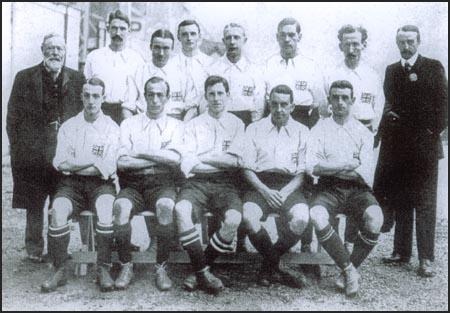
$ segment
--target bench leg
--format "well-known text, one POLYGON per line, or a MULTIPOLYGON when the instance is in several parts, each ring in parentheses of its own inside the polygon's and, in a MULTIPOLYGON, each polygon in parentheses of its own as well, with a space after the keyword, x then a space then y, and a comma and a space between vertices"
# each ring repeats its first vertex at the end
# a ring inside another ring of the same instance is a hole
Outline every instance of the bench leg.
MULTIPOLYGON (((80 233, 81 237, 82 244, 81 251, 84 252, 91 251, 95 251, 95 238, 94 219, 94 215, 80 215, 79 220, 80 233)), ((76 263, 75 268, 75 276, 85 276, 87 273, 88 264, 84 263, 76 263)))

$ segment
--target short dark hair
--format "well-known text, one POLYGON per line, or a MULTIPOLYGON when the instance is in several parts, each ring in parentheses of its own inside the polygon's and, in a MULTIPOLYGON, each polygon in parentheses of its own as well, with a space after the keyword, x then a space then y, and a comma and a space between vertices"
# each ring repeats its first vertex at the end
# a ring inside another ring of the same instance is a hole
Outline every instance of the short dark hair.
POLYGON ((397 29, 397 35, 400 31, 409 32, 416 32, 417 34, 417 39, 419 43, 420 41, 420 32, 418 27, 414 25, 412 25, 408 24, 410 25, 405 25, 397 29))
POLYGON ((330 94, 332 89, 334 88, 345 89, 350 89, 351 91, 351 96, 353 99, 353 87, 351 83, 349 81, 345 80, 337 80, 332 83, 329 90, 329 94, 330 94))
POLYGON ((279 23, 277 27, 277 32, 279 32, 282 27, 286 25, 296 25, 296 31, 299 35, 301 31, 301 27, 300 24, 296 19, 291 17, 287 17, 287 18, 282 19, 279 23))
POLYGON ((207 92, 207 88, 214 85, 219 83, 223 84, 224 87, 226 92, 228 93, 229 91, 229 85, 226 79, 220 76, 218 76, 212 75, 214 76, 209 76, 206 80, 204 84, 204 88, 205 94, 205 96, 207 92))
POLYGON ((156 38, 170 38, 172 41, 172 50, 174 47, 174 37, 172 33, 169 30, 165 29, 159 29, 154 32, 153 33, 151 37, 150 46, 152 46, 155 37, 156 38))
POLYGON ((144 85, 144 94, 146 93, 146 89, 148 84, 150 83, 154 84, 162 82, 164 82, 166 86, 166 96, 168 97, 170 94, 170 87, 167 81, 162 78, 158 76, 154 76, 149 79, 148 79, 144 85))
POLYGON ((196 25, 198 29, 198 33, 200 34, 201 30, 200 32, 200 27, 198 23, 194 20, 191 20, 187 19, 189 20, 184 20, 178 25, 177 34, 179 34, 180 28, 186 26, 192 25, 196 25))
POLYGON ((105 93, 105 83, 100 78, 96 77, 91 77, 93 78, 88 79, 85 84, 88 84, 94 86, 101 86, 102 88, 102 95, 106 94, 105 93))
POLYGON ((130 27, 130 21, 127 15, 120 10, 117 10, 110 13, 108 19, 108 25, 110 25, 113 19, 118 19, 122 20, 128 24, 128 27, 130 27))
POLYGON ((338 36, 337 36, 340 42, 344 41, 343 40, 343 36, 344 34, 348 34, 356 32, 360 32, 361 34, 361 43, 365 44, 367 40, 368 36, 368 32, 367 31, 364 27, 360 26, 355 27, 355 26, 348 24, 346 24, 340 28, 338 32, 338 36))
POLYGON ((282 85, 278 85, 273 88, 272 89, 269 95, 269 99, 270 99, 273 93, 288 94, 289 94, 290 98, 290 103, 292 103, 294 98, 292 89, 289 86, 281 84, 282 85))

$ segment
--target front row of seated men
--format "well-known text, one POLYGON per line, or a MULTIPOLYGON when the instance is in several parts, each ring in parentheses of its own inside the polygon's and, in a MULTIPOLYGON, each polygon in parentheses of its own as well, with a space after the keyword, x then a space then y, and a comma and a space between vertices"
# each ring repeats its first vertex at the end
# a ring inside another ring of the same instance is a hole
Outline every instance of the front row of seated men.
POLYGON ((280 267, 280 257, 296 244, 311 220, 320 243, 342 271, 336 283, 349 296, 357 295, 359 285, 358 267, 376 244, 383 218, 381 210, 371 192, 373 137, 364 125, 351 117, 350 110, 355 99, 352 85, 346 81, 336 81, 331 86, 328 100, 333 113, 331 117, 321 120, 311 131, 290 117, 293 107, 293 92, 287 85, 277 85, 270 92, 270 116, 249 125, 245 132, 243 121, 226 110, 229 93, 228 81, 219 76, 209 76, 203 85, 209 110, 185 124, 166 115, 164 109, 170 93, 170 85, 160 77, 152 77, 145 84, 146 113, 141 113, 124 120, 120 128, 100 110, 104 96, 104 84, 99 78, 92 78, 83 86, 82 97, 85 108, 80 114, 64 123, 59 132, 54 166, 66 175, 58 187, 53 203, 53 212, 48 234, 48 249, 56 270, 41 288, 45 293, 67 283, 68 246, 70 237, 70 216, 81 209, 90 208, 97 214, 96 234, 98 271, 97 280, 102 291, 127 288, 133 277, 130 218, 144 209, 155 209, 158 222, 157 243, 156 287, 161 290, 171 289, 172 282, 166 271, 171 240, 176 228, 180 243, 190 256, 193 272, 183 283, 188 290, 199 289, 215 294, 223 288, 223 282, 210 271, 210 266, 221 253, 234 253, 236 246, 236 232, 242 220, 248 229, 250 241, 264 258, 257 281, 264 287, 276 282, 299 288, 305 285, 301 275, 280 267), (359 222, 359 235, 351 256, 328 220, 338 213, 345 213, 359 222), (221 223, 204 251, 195 224, 205 209, 211 210, 221 223), (279 213, 281 222, 278 240, 274 245, 261 222, 271 212, 279 213), (302 184, 306 173, 319 177, 316 192, 308 202, 303 195, 302 184), (121 270, 115 282, 110 274, 113 239, 117 245, 121 270), (113 182, 117 166, 120 190, 117 195, 113 182), (250 186, 241 199, 242 176, 250 186))

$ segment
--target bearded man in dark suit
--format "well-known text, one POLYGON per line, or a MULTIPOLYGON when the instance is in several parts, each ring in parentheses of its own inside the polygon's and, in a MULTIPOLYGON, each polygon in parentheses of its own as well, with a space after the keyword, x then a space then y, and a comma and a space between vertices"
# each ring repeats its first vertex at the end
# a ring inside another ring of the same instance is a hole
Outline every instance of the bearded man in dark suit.
POLYGON ((12 208, 27 209, 25 240, 28 258, 35 262, 42 261, 44 242, 42 234, 43 226, 43 214, 46 197, 52 195, 60 174, 51 166, 56 147, 56 137, 59 125, 82 110, 81 93, 85 77, 80 73, 64 66, 66 47, 64 38, 59 35, 51 33, 45 36, 41 48, 43 55, 43 62, 37 65, 18 72, 14 81, 8 105, 6 128, 10 144, 11 167, 13 178, 13 199, 12 208))
POLYGON ((431 277, 435 275, 433 268, 436 218, 436 208, 438 169, 438 160, 444 155, 440 135, 447 125, 448 86, 444 68, 439 61, 421 56, 417 51, 420 44, 420 32, 416 26, 407 25, 398 29, 396 40, 401 56, 401 60, 387 67, 385 76, 384 89, 386 101, 383 116, 376 139, 381 141, 380 153, 375 176, 374 190, 384 210, 385 220, 382 231, 389 232, 395 222, 394 250, 392 255, 383 259, 384 263, 394 264, 409 263, 412 251, 412 240, 414 213, 415 208, 418 255, 420 263, 418 274, 423 277, 431 277))

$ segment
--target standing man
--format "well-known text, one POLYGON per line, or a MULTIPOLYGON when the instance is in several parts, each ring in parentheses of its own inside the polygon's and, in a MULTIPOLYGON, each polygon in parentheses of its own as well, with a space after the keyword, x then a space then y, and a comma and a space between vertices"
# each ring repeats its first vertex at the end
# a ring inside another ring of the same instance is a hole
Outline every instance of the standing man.
POLYGON ((122 269, 115 283, 116 288, 125 289, 129 284, 133 276, 131 257, 131 229, 130 220, 134 214, 147 209, 154 210, 158 219, 157 232, 153 231, 157 236, 157 244, 156 285, 159 290, 164 291, 171 289, 172 283, 165 269, 169 256, 172 233, 175 231, 173 227, 173 214, 176 198, 175 176, 180 160, 180 155, 172 149, 182 144, 183 136, 183 124, 178 120, 167 116, 164 109, 169 99, 170 89, 166 81, 159 77, 152 77, 145 84, 145 98, 147 102, 147 108, 146 113, 141 113, 128 119, 121 124, 121 145, 118 162, 119 178, 121 189, 114 203, 115 214, 116 241, 119 251, 119 260, 122 265, 122 269))
POLYGON ((240 118, 247 127, 251 122, 258 120, 262 117, 264 106, 264 83, 262 79, 262 71, 243 54, 243 49, 247 41, 247 39, 244 28, 240 25, 235 23, 231 23, 226 25, 223 31, 223 42, 226 48, 226 55, 220 59, 211 66, 211 72, 217 75, 224 77, 230 84, 230 98, 226 109, 240 118))
POLYGON ((182 46, 182 51, 175 57, 175 61, 177 62, 183 73, 192 79, 194 86, 195 99, 204 99, 204 83, 208 76, 209 67, 213 62, 213 58, 201 52, 198 46, 202 39, 199 24, 194 20, 183 20, 178 26, 177 37, 182 46))
POLYGON ((169 101, 165 104, 165 110, 168 116, 181 120, 188 121, 197 115, 197 108, 198 104, 196 102, 194 84, 192 78, 188 76, 181 70, 172 54, 174 46, 174 36, 169 30, 163 29, 158 29, 152 34, 150 42, 150 47, 152 54, 152 58, 151 62, 145 64, 137 70, 135 77, 138 89, 138 96, 140 103, 145 104, 144 93, 144 85, 149 78, 156 76, 163 78, 169 84, 171 93, 169 101))
POLYGON ((104 81, 106 86, 105 96, 105 101, 102 105, 102 109, 105 114, 110 116, 118 125, 126 118, 135 114, 140 110, 135 101, 136 97, 136 84, 134 80, 134 75, 138 68, 143 66, 144 62, 143 58, 135 51, 125 46, 130 32, 130 22, 128 17, 121 10, 117 10, 109 14, 108 23, 108 30, 111 40, 110 45, 95 50, 88 54, 84 70, 86 78, 98 77, 104 81))
POLYGON ((401 60, 387 67, 384 84, 386 102, 383 116, 377 136, 381 141, 380 153, 377 168, 374 188, 378 198, 382 203, 387 216, 383 231, 389 232, 395 218, 394 250, 392 256, 384 259, 384 263, 408 263, 411 256, 414 213, 415 208, 418 256, 420 263, 418 274, 423 277, 431 277, 435 275, 432 265, 434 254, 438 168, 439 157, 442 153, 441 132, 447 127, 448 101, 448 86, 444 68, 439 61, 424 57, 419 54, 420 34, 418 27, 413 25, 405 25, 397 30, 396 42, 401 54, 401 60))
POLYGON ((300 24, 295 18, 285 18, 279 22, 276 36, 280 49, 280 53, 274 55, 267 60, 265 77, 266 83, 266 99, 269 100, 269 94, 273 87, 279 84, 285 84, 293 90, 294 94, 294 109, 291 115, 297 121, 310 128, 315 125, 319 118, 318 107, 326 102, 326 95, 324 91, 324 81, 322 73, 314 61, 300 54, 297 47, 302 37, 300 24))
POLYGON ((25 241, 28 258, 36 263, 42 261, 44 242, 42 235, 43 227, 43 213, 46 198, 54 193, 60 174, 52 167, 52 161, 55 154, 57 133, 61 123, 74 116, 82 110, 81 94, 84 78, 82 74, 64 66, 66 51, 65 41, 62 36, 52 33, 44 37, 41 47, 44 62, 19 72, 15 78, 8 106, 6 128, 10 144, 11 165, 13 180, 13 195, 12 208, 27 209, 26 220, 25 241))
POLYGON ((358 293, 360 276, 357 269, 366 258, 377 243, 383 220, 382 212, 370 188, 373 180, 373 136, 371 132, 351 115, 351 109, 355 99, 352 85, 347 81, 336 81, 331 84, 330 89, 329 102, 332 108, 332 116, 322 120, 312 129, 307 151, 306 163, 309 173, 320 177, 311 203, 310 217, 315 228, 318 240, 331 257, 342 271, 336 284, 339 288, 344 289, 347 296, 352 297, 358 293), (353 252, 349 254, 339 236, 330 224, 330 219, 341 213, 350 217, 358 224, 359 230, 353 252))
POLYGON ((268 286, 273 282, 280 282, 296 288, 301 288, 305 285, 301 275, 295 275, 279 268, 280 257, 298 242, 309 221, 309 207, 301 189, 304 177, 306 147, 309 131, 307 127, 293 120, 290 114, 293 109, 293 92, 287 85, 278 85, 271 90, 270 97, 270 115, 252 124, 247 128, 244 159, 245 165, 244 175, 253 189, 244 195, 243 218, 250 232, 249 237, 252 244, 264 258, 258 281, 262 286, 268 286), (261 224, 261 219, 266 219, 269 212, 279 213, 281 221, 278 241, 273 245, 267 232, 261 224))
POLYGON ((240 163, 244 130, 244 125, 241 120, 231 113, 226 112, 226 101, 229 96, 229 88, 228 83, 224 78, 217 76, 210 76, 205 82, 205 96, 208 102, 208 111, 193 119, 186 125, 184 141, 185 146, 181 165, 181 169, 188 178, 182 186, 175 206, 180 242, 189 255, 194 273, 185 280, 184 285, 189 289, 199 288, 209 293, 216 294, 223 289, 223 282, 210 272, 210 266, 221 253, 231 253, 235 251, 235 243, 234 239, 241 220, 242 203, 236 185, 236 173, 240 163), (214 212, 214 218, 221 220, 220 227, 213 235, 205 251, 203 251, 200 236, 194 226, 194 221, 199 221, 205 208, 214 212))
POLYGON ((105 85, 99 78, 91 78, 83 87, 82 96, 84 107, 83 111, 63 124, 58 133, 58 139, 56 153, 53 163, 54 167, 64 175, 57 187, 52 206, 52 212, 48 235, 48 250, 56 271, 41 285, 42 292, 50 292, 67 283, 68 274, 67 261, 69 257, 67 249, 70 241, 71 223, 70 217, 87 208, 95 212, 98 219, 95 227, 96 231, 97 263, 97 280, 101 291, 109 291, 113 289, 114 283, 109 272, 111 265, 111 248, 113 241, 113 204, 116 193, 112 178, 116 171, 117 153, 119 138, 119 127, 110 117, 103 114, 101 107, 104 97, 105 85))
MULTIPOLYGON (((331 83, 338 80, 347 80, 352 84, 356 100, 352 108, 352 113, 354 117, 362 123, 370 130, 376 134, 381 117, 382 111, 381 81, 377 73, 371 67, 361 60, 361 53, 366 48, 368 35, 366 29, 360 26, 344 25, 338 30, 339 47, 344 55, 344 60, 331 69, 328 75, 326 90, 328 90, 331 83)), ((347 220, 345 232, 345 245, 350 252, 357 234, 357 228, 353 221, 347 220)), ((321 110, 323 115, 327 115, 328 107, 321 110)))

